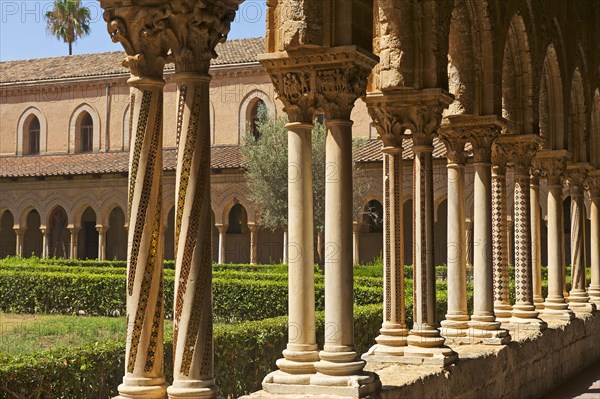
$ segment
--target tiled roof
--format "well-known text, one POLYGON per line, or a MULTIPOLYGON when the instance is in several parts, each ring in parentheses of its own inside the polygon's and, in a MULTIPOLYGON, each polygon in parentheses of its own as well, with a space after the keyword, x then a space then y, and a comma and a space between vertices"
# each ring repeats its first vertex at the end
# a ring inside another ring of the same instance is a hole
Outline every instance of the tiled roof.
MULTIPOLYGON (((126 55, 123 51, 114 52, 58 57, 2 62, 0 64, 0 83, 20 83, 82 77, 103 76, 125 74, 129 72, 121 64, 126 55)), ((257 55, 265 52, 264 37, 233 40, 217 45, 216 50, 220 57, 212 61, 212 65, 228 65, 248 63, 257 61, 257 55)), ((168 71, 174 69, 173 64, 168 64, 164 69, 168 71)))
MULTIPOLYGON (((8 178, 21 177, 38 177, 118 173, 127 173, 129 156, 128 152, 118 151, 120 152, 109 152, 78 154, 0 157, 0 177, 8 178)), ((213 146, 211 152, 211 169, 233 169, 243 167, 244 161, 239 146, 213 146)), ((354 155, 355 162, 382 162, 381 143, 377 138, 366 141, 354 155)), ((176 149, 170 148, 163 151, 163 170, 174 171, 176 167, 176 149)), ((441 142, 435 139, 433 156, 437 158, 445 157, 445 148, 441 142)), ((405 140, 403 158, 412 159, 412 140, 405 140)))

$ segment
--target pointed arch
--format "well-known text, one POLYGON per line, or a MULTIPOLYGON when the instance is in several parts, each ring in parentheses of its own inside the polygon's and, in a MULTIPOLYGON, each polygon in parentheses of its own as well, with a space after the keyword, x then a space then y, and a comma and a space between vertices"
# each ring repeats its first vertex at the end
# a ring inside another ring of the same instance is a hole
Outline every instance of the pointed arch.
POLYGON ((547 148, 555 150, 568 148, 568 135, 565 134, 565 126, 563 90, 562 78, 556 50, 553 43, 548 45, 542 68, 539 99, 539 119, 540 135, 546 139, 547 148))
POLYGON ((25 110, 20 116, 17 127, 17 144, 15 152, 17 155, 40 154, 46 153, 47 149, 47 122, 45 116, 38 108, 30 107, 25 110), (37 132, 36 136, 38 141, 36 148, 37 151, 31 151, 32 147, 31 137, 30 136, 36 127, 37 132), (37 127, 33 125, 37 123, 37 127))
POLYGON ((571 85, 569 107, 569 151, 571 151, 574 162, 587 162, 589 159, 589 138, 587 137, 586 112, 585 96, 582 77, 579 67, 575 67, 571 81, 571 85))
POLYGON ((269 117, 274 117, 276 114, 276 109, 275 104, 271 97, 268 94, 261 90, 255 89, 248 93, 244 98, 241 103, 238 111, 239 115, 238 119, 239 125, 238 144, 242 144, 242 138, 248 131, 248 126, 252 124, 254 115, 253 114, 257 105, 261 102, 265 104, 269 117))
POLYGON ((594 93, 592 109, 591 125, 590 134, 592 143, 591 160, 592 164, 596 169, 600 169, 600 90, 598 87, 594 93))
POLYGON ((88 152, 98 152, 100 149, 100 138, 101 126, 99 114, 95 109, 88 104, 84 103, 77 107, 72 113, 69 124, 69 153, 88 152))

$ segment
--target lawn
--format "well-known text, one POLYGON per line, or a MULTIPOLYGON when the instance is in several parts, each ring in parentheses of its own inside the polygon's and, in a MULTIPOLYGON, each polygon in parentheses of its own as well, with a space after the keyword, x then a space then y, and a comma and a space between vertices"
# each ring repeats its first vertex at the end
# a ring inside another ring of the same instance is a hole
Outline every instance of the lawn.
MULTIPOLYGON (((126 322, 124 317, 91 317, 56 315, 33 315, 0 313, 0 355, 6 354, 12 356, 30 354, 62 347, 76 347, 111 340, 126 340, 126 322)), ((165 332, 172 331, 172 320, 165 320, 165 332)))

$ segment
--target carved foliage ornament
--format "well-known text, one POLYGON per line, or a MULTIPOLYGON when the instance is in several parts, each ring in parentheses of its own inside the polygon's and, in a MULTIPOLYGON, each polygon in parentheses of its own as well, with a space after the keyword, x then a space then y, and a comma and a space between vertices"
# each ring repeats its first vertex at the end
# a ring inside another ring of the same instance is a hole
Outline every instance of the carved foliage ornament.
POLYGON ((374 105, 369 104, 368 111, 373 121, 373 125, 377 131, 380 139, 381 139, 384 147, 388 147, 402 148, 402 140, 404 133, 401 122, 391 111, 384 106, 374 105))
POLYGON ((314 112, 316 108, 314 100, 314 93, 311 87, 311 82, 310 71, 302 72, 286 72, 272 75, 272 79, 274 86, 279 98, 283 103, 290 122, 300 122, 311 123, 314 112))
POLYGON ((316 70, 316 94, 317 106, 323 109, 327 119, 349 119, 354 103, 357 99, 366 95, 366 90, 369 71, 363 68, 352 66, 335 68, 320 70, 316 70))

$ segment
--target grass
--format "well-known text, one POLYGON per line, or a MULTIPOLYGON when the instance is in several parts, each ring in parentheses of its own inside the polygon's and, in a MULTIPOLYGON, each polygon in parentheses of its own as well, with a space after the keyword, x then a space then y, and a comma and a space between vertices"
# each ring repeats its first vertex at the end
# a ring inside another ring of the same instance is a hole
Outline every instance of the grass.
MULTIPOLYGON (((91 317, 52 315, 29 315, 0 313, 0 355, 7 355, 11 356, 31 354, 63 347, 76 347, 115 339, 124 341, 126 337, 126 322, 124 317, 91 317)), ((165 320, 165 332, 172 331, 172 320, 165 320)))

